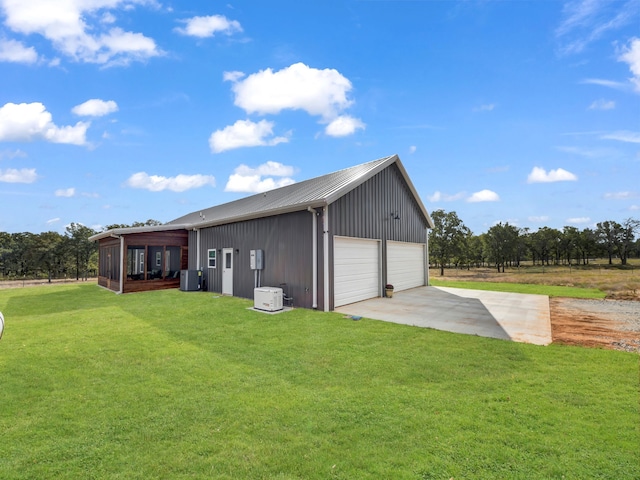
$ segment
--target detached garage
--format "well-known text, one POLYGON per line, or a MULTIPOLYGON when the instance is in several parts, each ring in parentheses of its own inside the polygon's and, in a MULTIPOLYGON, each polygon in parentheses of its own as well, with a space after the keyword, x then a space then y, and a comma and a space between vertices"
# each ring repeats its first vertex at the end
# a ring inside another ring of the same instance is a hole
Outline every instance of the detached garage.
MULTIPOLYGON (((427 230, 434 225, 397 154, 318 177, 220 205, 195 211, 158 227, 158 235, 167 230, 181 231, 188 235, 188 243, 182 251, 188 253, 188 269, 202 271, 203 286, 210 291, 252 299, 255 287, 269 286, 282 287, 295 306, 329 311, 337 307, 382 295, 385 284, 392 283, 398 291, 428 284, 427 255, 427 230), (260 251, 260 267, 250 260, 260 251)), ((122 233, 136 234, 135 228, 126 232, 110 231, 99 233, 94 239, 106 244, 122 233)), ((146 226, 145 235, 153 234, 146 226)))

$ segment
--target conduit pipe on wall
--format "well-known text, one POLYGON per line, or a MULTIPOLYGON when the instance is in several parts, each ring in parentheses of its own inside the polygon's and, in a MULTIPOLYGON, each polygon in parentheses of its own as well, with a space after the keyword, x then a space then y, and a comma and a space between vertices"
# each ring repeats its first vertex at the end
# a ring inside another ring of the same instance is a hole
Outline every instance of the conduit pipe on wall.
POLYGON ((329 233, 328 210, 328 205, 323 208, 323 267, 324 273, 323 277, 324 283, 324 311, 326 312, 330 311, 329 304, 329 233))
POLYGON ((309 206, 308 210, 312 215, 312 280, 313 284, 312 289, 313 302, 312 307, 313 309, 317 309, 317 297, 318 299, 317 290, 317 264, 318 260, 317 256, 318 252, 317 247, 317 211, 309 206))

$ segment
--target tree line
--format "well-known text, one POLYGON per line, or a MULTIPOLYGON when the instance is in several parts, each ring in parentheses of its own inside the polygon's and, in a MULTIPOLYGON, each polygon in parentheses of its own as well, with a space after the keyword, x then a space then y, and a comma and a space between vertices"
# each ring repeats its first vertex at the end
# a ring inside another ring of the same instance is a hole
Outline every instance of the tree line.
MULTIPOLYGON (((593 228, 580 229, 566 225, 562 230, 546 227, 534 231, 505 223, 498 223, 479 235, 474 235, 454 211, 446 212, 442 209, 431 212, 435 227, 429 233, 430 262, 444 274, 444 268, 450 265, 469 268, 489 265, 503 272, 506 266, 519 266, 524 260, 537 265, 589 265, 589 259, 607 257, 610 265, 614 260, 626 266, 629 258, 640 258, 640 220, 629 218, 620 223, 613 221, 600 222, 593 228)), ((98 246, 88 238, 100 232, 78 223, 71 223, 62 234, 50 231, 37 234, 0 232, 0 278, 73 278, 78 279, 97 275, 98 246)), ((103 231, 118 228, 160 225, 159 221, 150 219, 145 222, 135 222, 131 224, 115 224, 104 227, 103 231)))
POLYGON ((536 265, 587 265, 592 258, 607 258, 609 264, 613 264, 615 259, 622 265, 627 265, 629 258, 640 258, 640 220, 629 218, 620 223, 610 220, 597 223, 595 228, 585 228, 581 230, 572 226, 565 226, 562 230, 546 227, 533 231, 505 223, 498 223, 479 235, 474 235, 454 211, 446 212, 440 209, 431 213, 435 228, 429 232, 429 243, 430 263, 440 268, 441 275, 443 275, 445 266, 470 267, 491 266, 504 273, 505 266, 520 266, 524 260, 536 265))
MULTIPOLYGON (((17 233, 0 232, 0 279, 41 278, 46 278, 50 280, 58 278, 74 278, 78 280, 97 275, 98 255, 98 243, 90 242, 88 238, 100 232, 79 223, 72 223, 65 228, 64 233, 50 231, 37 234, 27 232, 17 233)), ((135 222, 131 225, 119 224, 107 225, 102 231, 118 228, 135 227, 162 224, 154 219, 144 222, 135 222)))

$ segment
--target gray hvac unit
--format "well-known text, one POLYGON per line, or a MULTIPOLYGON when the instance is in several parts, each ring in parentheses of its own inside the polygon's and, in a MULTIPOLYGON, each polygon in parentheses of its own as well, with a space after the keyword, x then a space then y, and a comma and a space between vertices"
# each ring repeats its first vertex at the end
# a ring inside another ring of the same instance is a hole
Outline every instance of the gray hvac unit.
POLYGON ((201 290, 202 270, 181 270, 180 281, 180 291, 197 291, 201 290))

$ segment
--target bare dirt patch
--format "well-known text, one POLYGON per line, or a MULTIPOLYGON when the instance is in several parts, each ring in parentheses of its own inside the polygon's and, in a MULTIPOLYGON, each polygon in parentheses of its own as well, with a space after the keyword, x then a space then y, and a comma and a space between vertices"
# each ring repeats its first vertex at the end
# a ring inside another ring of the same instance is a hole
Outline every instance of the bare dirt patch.
POLYGON ((628 300, 593 300, 562 298, 550 298, 550 306, 552 337, 554 343, 621 350, 640 353, 640 302, 628 300))

